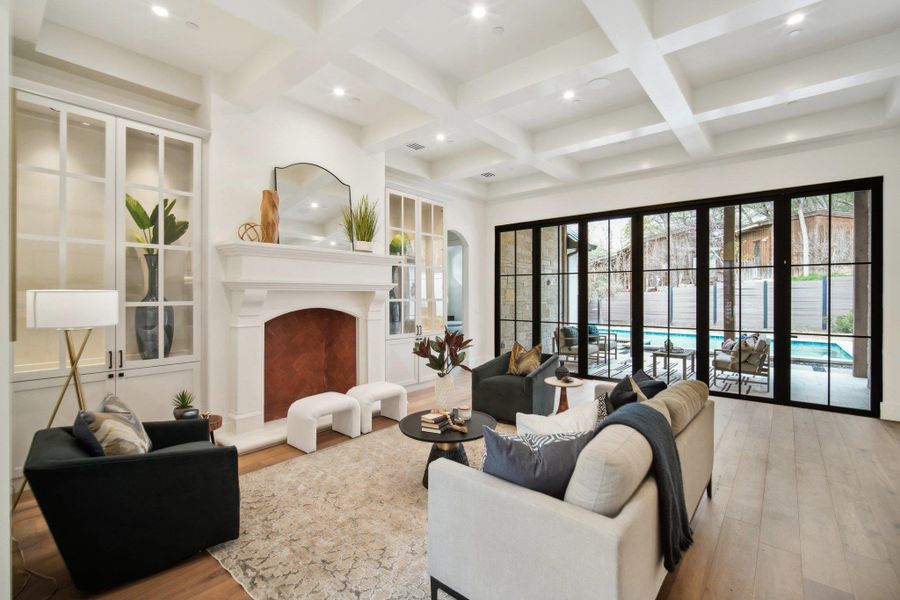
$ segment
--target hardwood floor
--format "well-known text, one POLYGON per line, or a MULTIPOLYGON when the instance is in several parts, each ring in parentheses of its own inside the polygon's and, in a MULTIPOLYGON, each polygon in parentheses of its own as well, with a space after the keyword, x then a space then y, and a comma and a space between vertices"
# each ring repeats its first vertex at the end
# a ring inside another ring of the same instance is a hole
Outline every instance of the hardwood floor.
MULTIPOLYGON (((853 416, 720 398, 716 398, 716 449, 712 500, 703 497, 693 520, 695 542, 676 572, 668 576, 659 594, 659 600, 736 598, 807 599, 846 598, 859 600, 900 598, 900 449, 900 424, 853 416)), ((174 568, 103 594, 101 598, 132 599, 151 598, 244 599, 250 597, 213 558, 204 552, 174 568)), ((31 569, 54 576, 60 584, 55 598, 80 598, 74 589, 34 499, 27 493, 14 515, 13 529, 31 569)), ((239 457, 240 472, 245 474, 304 454, 284 444, 239 457)), ((19 599, 44 599, 52 586, 34 579, 19 599)), ((432 398, 430 390, 410 394, 410 412, 427 408, 432 398)), ((330 432, 319 434, 319 449, 351 441, 343 436, 330 432)), ((374 429, 396 426, 394 421, 376 417, 374 429)))

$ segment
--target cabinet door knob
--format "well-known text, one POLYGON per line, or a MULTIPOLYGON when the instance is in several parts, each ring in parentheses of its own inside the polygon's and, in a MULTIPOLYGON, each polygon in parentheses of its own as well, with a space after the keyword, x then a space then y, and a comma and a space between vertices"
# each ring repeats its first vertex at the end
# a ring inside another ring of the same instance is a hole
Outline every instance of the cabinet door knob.
POLYGON ((112 369, 113 367, 113 351, 108 351, 108 369, 112 369))
POLYGON ((119 362, 119 368, 123 368, 123 350, 119 349, 121 350, 118 350, 119 362))

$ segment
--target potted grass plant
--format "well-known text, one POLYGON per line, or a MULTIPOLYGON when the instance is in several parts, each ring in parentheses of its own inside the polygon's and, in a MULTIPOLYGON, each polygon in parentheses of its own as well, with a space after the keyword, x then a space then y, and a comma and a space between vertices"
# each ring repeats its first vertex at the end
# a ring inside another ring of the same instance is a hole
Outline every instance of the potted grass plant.
POLYGON ((192 405, 194 400, 194 395, 186 390, 182 390, 175 395, 172 401, 173 407, 173 414, 176 420, 192 418, 197 418, 199 415, 199 410, 192 405))
POLYGON ((356 206, 344 210, 342 214, 342 226, 347 237, 352 242, 354 250, 365 252, 373 252, 373 241, 377 231, 378 221, 377 202, 370 202, 367 195, 363 195, 356 204, 356 206))

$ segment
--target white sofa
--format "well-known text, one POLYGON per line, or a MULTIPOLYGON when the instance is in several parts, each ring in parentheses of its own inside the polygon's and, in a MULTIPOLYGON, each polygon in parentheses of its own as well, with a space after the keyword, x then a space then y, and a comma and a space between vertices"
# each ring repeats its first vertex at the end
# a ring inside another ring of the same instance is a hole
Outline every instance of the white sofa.
MULTIPOLYGON (((649 445, 637 431, 621 425, 607 426, 582 451, 563 501, 447 460, 437 460, 429 466, 428 525, 428 569, 432 582, 432 598, 436 598, 438 588, 471 600, 508 598, 542 600, 549 598, 649 600, 655 598, 665 576, 660 547, 656 482, 648 473, 652 456, 649 445)), ((695 511, 705 489, 710 496, 714 445, 714 404, 709 398, 706 386, 698 382, 678 382, 654 398, 672 423, 682 467, 688 513, 695 511)), ((611 390, 612 383, 598 386, 597 393, 611 390)))

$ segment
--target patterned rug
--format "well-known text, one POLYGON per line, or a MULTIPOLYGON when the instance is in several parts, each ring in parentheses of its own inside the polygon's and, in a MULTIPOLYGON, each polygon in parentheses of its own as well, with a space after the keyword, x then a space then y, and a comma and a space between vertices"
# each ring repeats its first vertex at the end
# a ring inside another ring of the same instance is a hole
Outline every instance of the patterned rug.
MULTIPOLYGON (((241 476, 241 533, 239 539, 208 550, 255 600, 300 598, 309 599, 425 599, 430 597, 426 566, 427 490, 420 484, 430 445, 410 439, 395 426, 241 476)), ((480 441, 465 444, 471 466, 480 467, 484 443, 480 441)))

